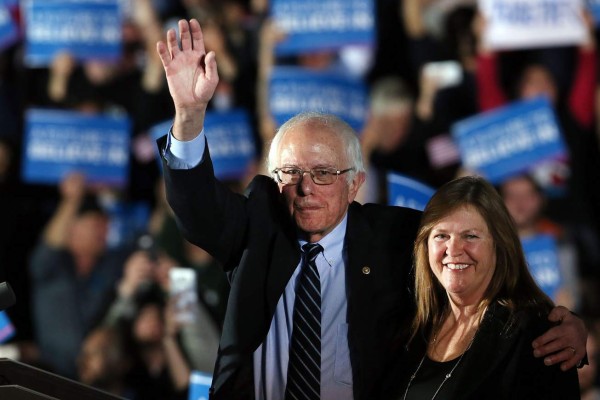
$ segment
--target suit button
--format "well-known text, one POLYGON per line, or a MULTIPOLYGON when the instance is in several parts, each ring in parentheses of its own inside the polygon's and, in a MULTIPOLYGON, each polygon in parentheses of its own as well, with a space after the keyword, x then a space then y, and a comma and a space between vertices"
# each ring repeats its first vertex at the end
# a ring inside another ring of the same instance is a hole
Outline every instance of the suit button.
POLYGON ((362 269, 362 273, 366 275, 370 274, 371 270, 370 267, 366 266, 365 265, 362 269))

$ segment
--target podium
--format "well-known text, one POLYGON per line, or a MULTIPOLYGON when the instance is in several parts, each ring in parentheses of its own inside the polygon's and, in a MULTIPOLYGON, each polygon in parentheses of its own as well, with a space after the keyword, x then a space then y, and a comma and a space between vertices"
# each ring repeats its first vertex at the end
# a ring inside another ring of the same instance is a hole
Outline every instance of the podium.
POLYGON ((75 381, 28 365, 23 363, 6 358, 0 358, 0 399, 13 400, 124 400, 123 398, 107 393, 75 381))

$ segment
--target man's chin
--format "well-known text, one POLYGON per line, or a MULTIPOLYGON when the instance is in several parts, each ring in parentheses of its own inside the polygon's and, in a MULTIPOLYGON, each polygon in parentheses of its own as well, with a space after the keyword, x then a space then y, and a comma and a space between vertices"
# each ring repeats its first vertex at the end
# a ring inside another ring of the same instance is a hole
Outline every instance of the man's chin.
POLYGON ((307 236, 309 236, 320 235, 323 230, 322 230, 320 226, 315 223, 306 220, 296 219, 296 224, 298 228, 301 232, 307 236))

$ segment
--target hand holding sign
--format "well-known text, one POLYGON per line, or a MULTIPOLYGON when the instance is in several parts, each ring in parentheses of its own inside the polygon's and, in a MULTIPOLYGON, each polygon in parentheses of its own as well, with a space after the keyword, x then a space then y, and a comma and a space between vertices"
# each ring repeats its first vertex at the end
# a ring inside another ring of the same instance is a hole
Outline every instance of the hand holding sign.
POLYGON ((527 0, 479 0, 479 8, 487 20, 484 38, 487 47, 493 50, 541 47, 580 44, 586 40, 586 28, 582 20, 582 2, 578 0, 561 0, 549 1, 527 0))
POLYGON ((65 176, 65 178, 61 181, 59 186, 61 195, 65 200, 69 200, 73 201, 78 202, 84 197, 86 190, 86 180, 84 174, 77 172, 71 172, 65 176))

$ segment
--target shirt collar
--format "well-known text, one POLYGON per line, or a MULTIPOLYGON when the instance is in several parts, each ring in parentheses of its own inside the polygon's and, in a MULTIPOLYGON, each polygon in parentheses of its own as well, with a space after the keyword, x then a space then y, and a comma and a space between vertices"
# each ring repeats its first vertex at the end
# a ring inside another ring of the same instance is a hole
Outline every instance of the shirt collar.
MULTIPOLYGON (((338 261, 337 259, 342 257, 342 254, 347 224, 348 213, 346 212, 343 219, 340 222, 330 233, 325 236, 318 242, 323 248, 323 254, 327 262, 331 265, 338 261)), ((303 239, 298 240, 301 247, 308 242, 303 239)))

